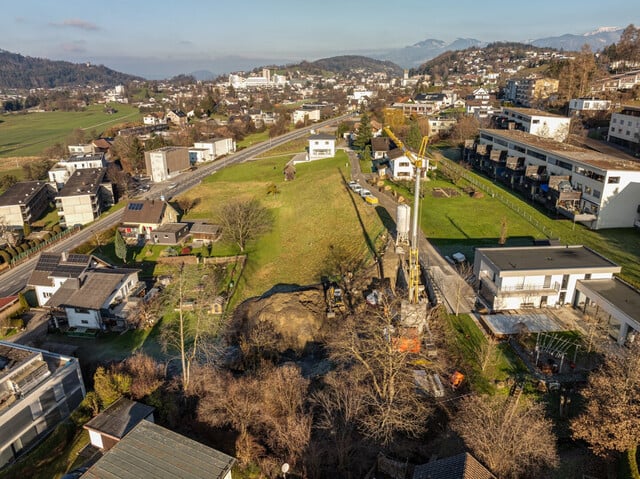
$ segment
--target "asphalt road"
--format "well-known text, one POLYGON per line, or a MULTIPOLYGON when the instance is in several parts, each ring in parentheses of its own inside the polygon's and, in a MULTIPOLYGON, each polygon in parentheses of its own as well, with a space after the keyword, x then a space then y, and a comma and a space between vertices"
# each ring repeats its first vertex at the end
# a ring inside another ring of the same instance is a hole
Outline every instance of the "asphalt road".
MULTIPOLYGON (((184 173, 168 182, 154 185, 149 192, 140 197, 146 199, 153 199, 163 197, 167 200, 184 192, 198 184, 205 177, 223 168, 249 160, 277 146, 298 138, 304 137, 313 129, 317 129, 337 123, 354 116, 350 113, 315 124, 257 144, 244 149, 236 153, 204 165, 195 170, 184 173), (173 189, 170 185, 176 185, 173 189)), ((78 232, 43 250, 52 253, 58 253, 72 249, 86 242, 97 233, 108 229, 120 223, 125 210, 121 209, 96 221, 78 232)), ((0 297, 16 294, 25 287, 40 255, 35 256, 4 272, 0 276, 0 297)))

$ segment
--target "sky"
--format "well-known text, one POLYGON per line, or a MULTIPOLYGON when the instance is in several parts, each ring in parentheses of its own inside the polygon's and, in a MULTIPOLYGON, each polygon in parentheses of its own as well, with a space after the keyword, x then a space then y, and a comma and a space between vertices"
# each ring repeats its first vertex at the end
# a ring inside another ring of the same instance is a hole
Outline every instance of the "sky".
POLYGON ((603 26, 625 27, 630 23, 638 24, 639 10, 634 0, 537 0, 530 2, 487 0, 459 0, 452 2, 425 0, 315 0, 109 0, 4 0, 2 4, 3 27, 0 31, 0 49, 24 55, 76 62, 90 62, 148 78, 162 78, 198 70, 208 70, 216 74, 271 63, 279 63, 400 48, 431 38, 449 42, 461 37, 485 41, 523 41, 568 33, 582 34, 603 26))

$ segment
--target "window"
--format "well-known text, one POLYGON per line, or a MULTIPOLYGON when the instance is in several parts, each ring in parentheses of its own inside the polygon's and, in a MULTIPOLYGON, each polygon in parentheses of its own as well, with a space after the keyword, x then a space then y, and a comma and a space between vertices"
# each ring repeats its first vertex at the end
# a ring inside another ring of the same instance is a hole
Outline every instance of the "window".
POLYGON ((598 190, 594 189, 593 192, 593 196, 596 198, 600 198, 601 196, 601 192, 598 190))
POLYGON ((613 118, 612 120, 612 124, 613 122, 614 124, 617 122, 616 118, 613 118))
POLYGON ((620 182, 620 178, 619 176, 615 176, 613 177, 609 177, 607 181, 608 184, 619 184, 620 182))
POLYGON ((585 194, 587 194, 591 195, 592 193, 592 188, 588 186, 585 186, 584 191, 585 194))
POLYGON ((87 324, 89 323, 88 320, 81 320, 82 325, 83 324, 87 324))
POLYGON ((539 124, 540 122, 540 120, 532 120, 532 124, 539 124))

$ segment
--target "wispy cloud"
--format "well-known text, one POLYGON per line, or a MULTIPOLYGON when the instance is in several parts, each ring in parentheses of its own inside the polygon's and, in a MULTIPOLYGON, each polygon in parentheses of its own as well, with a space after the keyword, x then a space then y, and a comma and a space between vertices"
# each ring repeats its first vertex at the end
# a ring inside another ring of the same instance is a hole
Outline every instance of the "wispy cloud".
POLYGON ((192 41, 184 40, 178 42, 178 45, 183 46, 192 46, 195 44, 192 41))
POLYGON ((68 53, 84 53, 88 50, 84 47, 85 42, 81 41, 75 41, 73 42, 69 42, 61 44, 60 46, 62 50, 68 53))
POLYGON ((60 22, 51 22, 50 25, 58 27, 67 27, 80 29, 88 31, 95 31, 101 29, 97 25, 91 22, 80 19, 66 19, 60 22))

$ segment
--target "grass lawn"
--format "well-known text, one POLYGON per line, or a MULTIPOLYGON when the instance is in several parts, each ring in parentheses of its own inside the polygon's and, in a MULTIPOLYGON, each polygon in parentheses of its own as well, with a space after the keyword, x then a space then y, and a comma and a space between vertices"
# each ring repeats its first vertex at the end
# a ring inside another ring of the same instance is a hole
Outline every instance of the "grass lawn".
POLYGON ((81 128, 88 132, 94 129, 100 132, 117 123, 137 121, 142 117, 137 108, 127 105, 119 104, 115 106, 117 113, 110 115, 103 112, 105 105, 91 105, 85 111, 75 112, 63 112, 59 111, 51 112, 2 115, 0 125, 0 157, 14 157, 39 155, 42 150, 59 142, 63 143, 66 138, 74 129, 81 128))
POLYGON ((267 129, 262 132, 253 133, 247 136, 242 140, 237 143, 237 148, 239 149, 248 147, 260 142, 267 141, 269 138, 269 130, 267 129))
MULTIPOLYGON (((282 171, 290 156, 269 158, 230 167, 207 178, 197 187, 188 192, 186 196, 202 198, 200 204, 189 213, 187 219, 215 218, 223 204, 234 199, 258 198, 272 213, 274 218, 273 230, 248 247, 248 260, 242 280, 238 286, 241 299, 261 294, 278 283, 297 284, 318 283, 331 245, 360 243, 366 251, 365 235, 374 240, 384 228, 374 209, 361 201, 352 202, 350 194, 342 182, 342 174, 349 174, 343 169, 348 157, 340 150, 335 158, 297 165, 296 180, 284 182, 282 171), (275 196, 266 196, 267 186, 274 182, 281 192, 275 196), (358 214, 361 218, 365 231, 358 226, 358 214)), ((216 242, 214 253, 220 247, 216 242)))
POLYGON ((532 239, 546 238, 549 231, 564 244, 582 244, 591 248, 622 266, 622 278, 636 285, 640 286, 640 232, 631 228, 594 231, 565 219, 555 219, 515 196, 512 191, 470 171, 466 173, 496 192, 495 198, 485 193, 484 198, 472 198, 460 189, 469 183, 461 179, 456 186, 446 179, 437 179, 427 183, 425 197, 421 203, 421 226, 427 237, 445 254, 449 255, 457 251, 463 252, 469 259, 473 259, 473 247, 497 246, 500 235, 502 218, 506 218, 507 228, 507 245, 530 245, 532 239), (434 197, 432 191, 436 188, 457 190, 461 195, 448 197, 434 197))
POLYGON ((265 158, 282 155, 289 154, 293 155, 294 154, 304 152, 308 145, 308 138, 300 138, 283 144, 271 149, 266 152, 262 154, 257 156, 257 158, 265 158))

